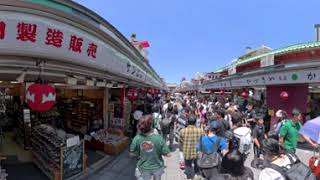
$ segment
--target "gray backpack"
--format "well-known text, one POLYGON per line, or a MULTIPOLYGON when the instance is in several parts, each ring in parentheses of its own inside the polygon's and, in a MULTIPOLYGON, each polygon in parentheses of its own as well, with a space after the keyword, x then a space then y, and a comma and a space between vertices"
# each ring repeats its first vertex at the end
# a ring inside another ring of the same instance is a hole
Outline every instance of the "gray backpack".
POLYGON ((200 147, 201 151, 198 153, 197 162, 198 167, 202 169, 208 169, 212 168, 217 167, 220 165, 221 161, 221 156, 219 152, 218 154, 218 150, 220 143, 221 139, 219 136, 216 142, 213 142, 208 136, 209 141, 211 141, 214 145, 211 153, 209 153, 205 152, 203 142, 202 143, 203 135, 200 139, 200 147))
POLYGON ((289 153, 287 155, 290 160, 291 164, 289 166, 291 167, 281 167, 274 164, 271 164, 269 168, 271 168, 275 170, 281 174, 282 176, 286 178, 286 180, 316 180, 316 178, 309 167, 301 162, 297 157, 296 155, 289 153), (292 159, 295 158, 296 160, 292 159))

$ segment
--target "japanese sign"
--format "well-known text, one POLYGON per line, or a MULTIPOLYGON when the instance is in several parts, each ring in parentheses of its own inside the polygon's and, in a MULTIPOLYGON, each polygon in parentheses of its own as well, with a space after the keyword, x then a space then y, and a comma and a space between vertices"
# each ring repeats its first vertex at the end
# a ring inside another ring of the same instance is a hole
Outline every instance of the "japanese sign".
POLYGON ((309 83, 320 82, 320 69, 303 69, 305 70, 287 71, 279 72, 260 75, 247 77, 236 79, 231 80, 232 87, 247 86, 266 85, 287 84, 305 83, 309 83))
POLYGON ((203 86, 204 89, 218 89, 229 88, 231 87, 230 80, 225 80, 223 81, 219 81, 213 82, 203 86))
POLYGON ((128 78, 154 85, 160 83, 150 75, 148 79, 145 71, 126 56, 108 44, 83 30, 48 18, 32 15, 14 12, 0 12, 0 53, 11 53, 15 55, 30 56, 36 56, 51 59, 56 59, 70 62, 98 69, 121 75, 128 78))

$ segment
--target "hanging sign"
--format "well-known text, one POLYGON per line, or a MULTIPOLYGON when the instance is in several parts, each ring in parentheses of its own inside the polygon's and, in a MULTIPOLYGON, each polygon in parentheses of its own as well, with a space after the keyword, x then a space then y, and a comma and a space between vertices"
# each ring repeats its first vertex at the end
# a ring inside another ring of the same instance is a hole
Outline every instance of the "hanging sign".
POLYGON ((44 112, 48 111, 54 106, 56 98, 56 92, 54 87, 50 85, 46 84, 31 84, 27 89, 26 96, 26 100, 28 105, 31 110, 39 112, 44 112))
POLYGON ((133 101, 137 99, 138 97, 138 95, 137 90, 132 88, 133 89, 129 89, 127 92, 127 98, 131 101, 133 101))
POLYGON ((280 98, 285 101, 287 101, 289 97, 289 96, 288 92, 284 91, 283 90, 280 94, 280 98))

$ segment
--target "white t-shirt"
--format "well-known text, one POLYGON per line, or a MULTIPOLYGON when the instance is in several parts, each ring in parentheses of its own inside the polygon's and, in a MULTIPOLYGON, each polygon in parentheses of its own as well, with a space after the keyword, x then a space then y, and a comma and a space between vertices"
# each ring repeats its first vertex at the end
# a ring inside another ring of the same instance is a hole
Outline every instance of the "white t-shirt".
MULTIPOLYGON (((282 176, 279 172, 271 168, 265 168, 264 171, 263 169, 259 175, 259 180, 286 180, 286 178, 282 176)), ((286 156, 283 158, 279 159, 274 162, 272 162, 281 167, 285 167, 289 165, 290 165, 290 161, 288 157, 286 156)), ((296 161, 296 159, 292 159, 295 161, 296 161)))
POLYGON ((259 180, 286 180, 280 173, 273 169, 269 168, 265 168, 264 171, 263 169, 259 175, 259 180))

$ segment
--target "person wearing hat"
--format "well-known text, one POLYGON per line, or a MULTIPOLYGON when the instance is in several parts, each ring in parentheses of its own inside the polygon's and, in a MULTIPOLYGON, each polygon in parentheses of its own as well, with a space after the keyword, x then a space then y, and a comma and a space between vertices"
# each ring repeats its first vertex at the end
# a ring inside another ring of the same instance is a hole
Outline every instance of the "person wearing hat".
MULTIPOLYGON (((212 153, 213 150, 216 143, 219 142, 219 145, 217 151, 218 152, 223 156, 224 156, 227 154, 228 150, 227 144, 224 138, 218 136, 216 133, 221 127, 220 128, 221 124, 217 121, 216 120, 210 122, 208 128, 208 133, 200 138, 201 143, 200 141, 198 144, 198 152, 203 151, 206 153, 212 153)), ((218 167, 214 167, 214 168, 207 169, 203 169, 201 170, 204 177, 208 179, 209 179, 214 176, 214 175, 219 174, 218 167)))
POLYGON ((302 126, 303 125, 299 122, 302 120, 302 116, 300 111, 298 109, 294 108, 292 112, 293 118, 294 119, 290 120, 283 125, 280 130, 280 134, 279 143, 282 144, 285 150, 290 152, 295 153, 298 142, 299 136, 299 131, 302 126))
POLYGON ((262 143, 263 140, 267 138, 267 136, 265 132, 264 119, 264 115, 261 113, 257 113, 255 117, 254 117, 256 121, 256 124, 252 132, 253 139, 254 145, 254 152, 255 158, 259 158, 261 153, 262 143))

